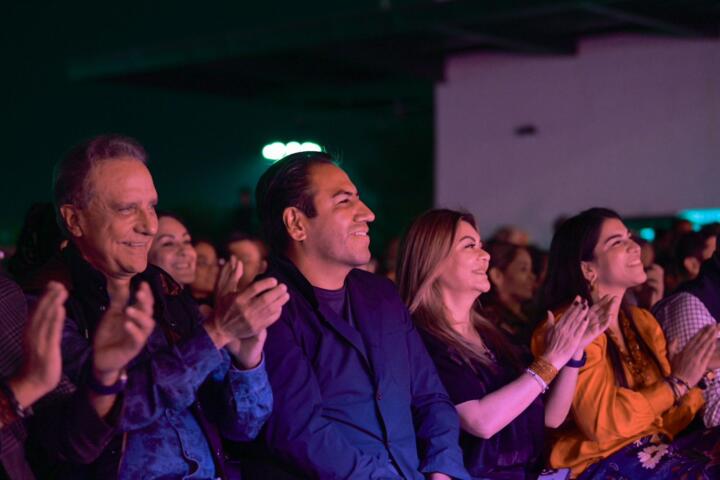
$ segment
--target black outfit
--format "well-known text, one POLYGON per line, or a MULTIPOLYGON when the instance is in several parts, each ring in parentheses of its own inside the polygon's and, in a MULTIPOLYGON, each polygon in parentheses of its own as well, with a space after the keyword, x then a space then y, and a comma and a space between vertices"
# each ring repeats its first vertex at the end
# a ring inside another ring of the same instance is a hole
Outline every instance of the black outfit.
MULTIPOLYGON (((522 413, 503 429, 488 439, 482 439, 461 430, 460 444, 463 451, 465 467, 473 478, 511 479, 515 480, 536 478, 544 464, 543 451, 545 443, 544 406, 542 397, 538 396, 522 413)), ((475 361, 473 371, 451 347, 429 334, 421 332, 429 353, 435 364, 441 379, 452 401, 456 405, 472 400, 480 399, 513 381, 520 375, 519 371, 494 362, 494 369, 475 361)))

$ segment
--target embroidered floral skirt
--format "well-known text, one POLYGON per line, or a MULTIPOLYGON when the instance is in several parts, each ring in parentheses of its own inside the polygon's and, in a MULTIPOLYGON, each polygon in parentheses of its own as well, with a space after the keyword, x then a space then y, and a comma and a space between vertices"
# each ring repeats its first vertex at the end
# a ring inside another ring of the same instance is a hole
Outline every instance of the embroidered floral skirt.
POLYGON ((588 467, 579 478, 583 480, 626 480, 647 479, 700 480, 720 479, 720 427, 696 432, 677 438, 674 442, 662 435, 654 435, 642 438, 632 443, 605 459, 588 467))

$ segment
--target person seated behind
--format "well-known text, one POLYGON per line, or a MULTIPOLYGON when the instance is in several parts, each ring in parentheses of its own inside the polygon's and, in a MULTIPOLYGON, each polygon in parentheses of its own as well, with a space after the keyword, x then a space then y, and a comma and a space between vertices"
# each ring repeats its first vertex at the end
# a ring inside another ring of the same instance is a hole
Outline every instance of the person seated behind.
POLYGON ((505 335, 473 307, 479 297, 489 291, 488 267, 493 261, 484 249, 473 217, 467 213, 441 209, 428 211, 413 222, 401 244, 398 273, 400 295, 409 308, 460 418, 462 430, 460 440, 467 469, 473 478, 492 478, 513 479, 536 478, 544 465, 545 427, 555 428, 561 424, 569 411, 584 347, 602 332, 607 318, 596 314, 600 309, 589 310, 585 304, 577 302, 563 321, 550 328, 548 349, 528 367, 505 335), (550 396, 542 396, 552 381, 550 396))
POLYGON ((533 272, 532 258, 527 248, 506 242, 491 242, 487 245, 490 261, 488 277, 492 287, 483 300, 482 307, 502 332, 510 338, 513 343, 528 347, 534 326, 532 319, 533 315, 528 310, 535 293, 536 278, 533 272))
POLYGON ((684 234, 679 238, 675 250, 674 262, 666 280, 667 287, 667 291, 671 293, 675 291, 682 283, 695 279, 699 274, 702 263, 711 257, 714 251, 714 241, 715 237, 711 236, 707 237, 701 233, 692 231, 684 234))
MULTIPOLYGON (((703 329, 709 326, 716 326, 720 317, 720 251, 716 250, 713 256, 703 264, 699 276, 695 279, 684 284, 674 293, 655 306, 653 313, 660 323, 669 342, 676 342, 678 348, 682 348, 696 335, 703 329)), ((714 369, 711 378, 706 381, 707 387, 704 393, 706 403, 703 413, 704 424, 708 427, 720 426, 720 359, 717 353, 709 365, 714 369)))
POLYGON ((158 229, 150 247, 148 255, 148 262, 162 269, 167 273, 179 284, 186 287, 194 282, 196 274, 196 268, 197 254, 192 244, 192 239, 188 230, 178 216, 165 212, 158 212, 158 229))
POLYGON ((201 239, 195 239, 193 244, 196 255, 196 267, 194 280, 189 286, 192 298, 200 305, 201 310, 205 316, 211 311, 214 304, 220 264, 215 246, 209 240, 201 239))
MULTIPOLYGON (((607 479, 634 478, 677 478, 677 469, 694 478, 718 478, 720 470, 703 452, 712 451, 720 437, 720 431, 710 431, 673 439, 688 426, 703 403, 702 394, 696 386, 703 376, 715 349, 714 338, 717 330, 713 327, 701 331, 680 352, 668 351, 664 335, 656 319, 646 310, 617 303, 612 312, 608 329, 586 348, 587 362, 580 370, 572 408, 572 421, 560 431, 551 451, 550 463, 554 468, 571 467, 573 477, 607 479)), ((555 232, 551 246, 548 277, 543 296, 547 306, 560 316, 577 295, 593 305, 611 298, 622 298, 627 290, 644 282, 646 277, 640 257, 640 248, 616 212, 602 208, 592 208, 569 219, 555 232)), ((536 354, 543 349, 545 326, 541 326, 533 336, 533 350, 536 354)))
POLYGON ((239 285, 240 291, 247 286, 259 275, 265 272, 267 268, 267 250, 265 244, 258 238, 244 233, 236 232, 230 236, 226 244, 227 251, 229 255, 234 255, 243 265, 243 275, 240 280, 239 285))
POLYGON ((393 284, 385 278, 355 268, 369 262, 369 225, 376 216, 360 199, 357 188, 327 153, 303 152, 288 156, 271 166, 259 180, 256 191, 261 226, 273 252, 268 272, 287 284, 291 297, 278 322, 269 328, 266 348, 267 364, 276 404, 267 425, 265 441, 274 457, 260 470, 265 473, 275 461, 304 478, 413 479, 468 478, 458 443, 458 418, 432 363, 393 284))
MULTIPOLYGON (((276 320, 287 298, 286 289, 271 278, 258 283, 246 293, 227 292, 218 302, 214 315, 203 322, 195 304, 180 294, 182 289, 167 273, 147 263, 148 252, 159 227, 156 214, 157 196, 142 147, 132 139, 111 135, 96 137, 75 147, 56 167, 54 189, 56 208, 71 244, 62 252, 72 283, 63 343, 64 371, 76 384, 86 385, 99 395, 123 393, 125 401, 117 436, 96 463, 82 473, 99 478, 213 478, 225 476, 220 435, 235 440, 247 440, 256 436, 271 409, 272 397, 261 356, 266 327, 276 320), (102 335, 97 325, 110 319, 117 330, 150 331, 147 344, 125 369, 89 360, 90 350, 114 345, 112 336, 102 335)), ((240 272, 236 262, 229 268, 235 280, 240 272)))

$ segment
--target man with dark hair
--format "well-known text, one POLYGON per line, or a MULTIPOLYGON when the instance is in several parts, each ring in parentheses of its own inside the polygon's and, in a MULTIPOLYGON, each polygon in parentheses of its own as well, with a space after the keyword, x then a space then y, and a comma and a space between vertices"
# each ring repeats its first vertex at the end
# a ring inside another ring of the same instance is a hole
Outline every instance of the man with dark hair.
MULTIPOLYGON (((653 309, 653 313, 661 324, 666 336, 669 345, 674 345, 676 351, 680 351, 691 338, 704 328, 710 325, 716 325, 720 320, 720 251, 716 249, 713 256, 703 263, 699 275, 695 279, 681 285, 674 293, 657 304, 653 309)), ((720 355, 717 351, 711 363, 714 375, 706 379, 707 387, 703 393, 706 401, 703 413, 703 420, 707 427, 720 426, 720 355)))
POLYGON ((85 475, 94 478, 223 478, 228 476, 220 436, 239 441, 254 438, 271 410, 272 397, 262 359, 266 327, 276 321, 287 298, 286 288, 270 278, 255 283, 243 292, 236 292, 235 284, 242 273, 242 266, 233 260, 224 271, 223 295, 219 298, 213 315, 203 322, 196 304, 167 273, 147 263, 148 251, 159 226, 156 213, 157 195, 142 149, 136 141, 118 136, 99 136, 75 148, 55 170, 55 203, 71 244, 62 252, 72 289, 67 305, 68 314, 63 341, 64 371, 76 384, 86 385, 98 395, 124 395, 125 407, 119 422, 119 434, 90 469, 72 473, 74 479, 85 475), (124 370, 109 364, 89 361, 91 349, 112 347, 113 336, 100 334, 97 324, 108 321, 119 331, 137 332, 149 326, 137 320, 139 309, 158 325, 150 329, 148 343, 124 370))
POLYGON ((393 284, 384 278, 356 269, 369 261, 369 226, 375 214, 360 200, 356 187, 327 153, 306 152, 290 155, 269 168, 259 181, 256 192, 258 210, 263 230, 273 249, 269 273, 287 284, 291 298, 277 323, 268 329, 266 351, 268 368, 276 405, 267 425, 265 440, 271 452, 281 460, 287 472, 315 478, 408 478, 468 478, 458 444, 459 420, 431 361, 393 284))

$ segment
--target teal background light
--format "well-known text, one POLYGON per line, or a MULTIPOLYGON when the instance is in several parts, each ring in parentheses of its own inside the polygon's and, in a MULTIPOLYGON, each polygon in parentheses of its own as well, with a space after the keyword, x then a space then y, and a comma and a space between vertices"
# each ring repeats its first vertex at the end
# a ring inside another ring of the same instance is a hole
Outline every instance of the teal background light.
POLYGON ((703 209, 687 209, 680 212, 678 216, 691 222, 695 231, 704 225, 717 222, 720 222, 720 208, 707 208, 703 209))

